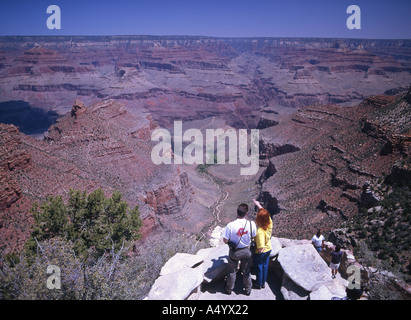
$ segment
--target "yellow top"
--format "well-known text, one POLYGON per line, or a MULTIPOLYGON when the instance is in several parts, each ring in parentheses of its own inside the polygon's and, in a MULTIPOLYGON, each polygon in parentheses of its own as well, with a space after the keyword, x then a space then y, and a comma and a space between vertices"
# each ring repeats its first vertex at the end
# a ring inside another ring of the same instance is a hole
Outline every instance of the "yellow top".
POLYGON ((256 245, 256 254, 260 248, 261 248, 265 249, 261 252, 263 253, 272 250, 271 240, 273 224, 271 218, 270 219, 270 224, 266 230, 260 227, 258 227, 257 232, 255 239, 256 245))

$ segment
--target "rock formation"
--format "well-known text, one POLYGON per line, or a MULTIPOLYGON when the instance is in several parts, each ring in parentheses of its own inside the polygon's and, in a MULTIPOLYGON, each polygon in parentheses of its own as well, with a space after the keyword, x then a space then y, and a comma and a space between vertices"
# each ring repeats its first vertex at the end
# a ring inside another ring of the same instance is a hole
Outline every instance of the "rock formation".
POLYGON ((21 244, 28 232, 23 230, 23 235, 16 231, 20 226, 22 230, 29 227, 30 223, 28 220, 25 203, 23 195, 25 191, 20 184, 18 173, 23 171, 30 170, 33 161, 30 153, 25 150, 23 143, 18 130, 14 125, 10 125, 0 124, 0 203, 0 249, 9 248, 17 244, 21 244), (9 208, 15 208, 9 212, 9 208))
POLYGON ((111 37, 0 37, 0 102, 21 101, 46 111, 54 111, 61 115, 70 111, 73 101, 78 98, 89 105, 103 99, 112 98, 126 103, 129 110, 149 111, 161 126, 169 126, 175 118, 186 121, 218 115, 225 118, 231 125, 257 127, 256 113, 261 107, 276 105, 298 108, 317 103, 325 104, 334 103, 352 105, 367 97, 388 91, 395 92, 406 89, 410 82, 411 60, 409 40, 316 39, 268 38, 224 38, 171 36, 163 37, 135 36, 115 36, 111 37), (235 120, 230 116, 234 110, 236 114, 235 120))
MULTIPOLYGON (((144 224, 142 229, 144 236, 157 229, 204 233, 213 219, 212 207, 220 197, 220 188, 201 180, 193 168, 175 165, 155 166, 150 158, 152 130, 159 126, 170 128, 175 120, 184 120, 187 126, 197 120, 213 119, 237 128, 259 128, 261 176, 255 179, 261 201, 273 216, 276 238, 310 238, 318 227, 329 230, 351 222, 362 203, 374 209, 379 197, 365 183, 390 172, 392 179, 409 177, 409 169, 399 164, 410 155, 410 102, 411 40, 372 40, 240 38, 118 36, 112 37, 0 37, 0 122, 13 123, 18 115, 24 114, 24 122, 33 117, 27 128, 0 124, 0 250, 6 253, 21 248, 30 231, 31 222, 30 209, 33 202, 59 195, 66 197, 70 188, 92 191, 101 187, 107 194, 118 189, 131 205, 139 205, 144 224), (39 134, 46 130, 44 141, 20 133, 39 134)), ((338 292, 320 277, 324 267, 308 247, 290 248, 284 243, 272 267, 280 272, 283 298, 327 297, 338 292), (313 262, 320 274, 315 286, 300 282, 295 276, 287 260, 296 255, 294 249, 313 262)), ((200 254, 204 262, 188 263, 180 277, 196 287, 216 277, 224 267, 222 248, 207 249, 200 254), (213 258, 213 267, 206 265, 213 258)), ((189 286, 174 298, 183 299, 194 289, 189 286)), ((161 276, 173 279, 174 272, 161 276)), ((219 202, 219 210, 226 210, 219 202)))
MULTIPOLYGON (((273 237, 271 240, 273 249, 270 258, 269 273, 274 275, 279 280, 281 293, 274 297, 269 287, 264 291, 254 290, 248 299, 256 298, 261 299, 309 300, 330 300, 334 297, 345 298, 348 282, 339 276, 335 279, 331 279, 331 271, 328 264, 315 249, 309 240, 294 240, 273 237)), ((208 292, 207 289, 214 284, 219 288, 218 283, 223 283, 227 270, 228 246, 221 243, 214 247, 202 249, 195 255, 178 253, 174 256, 164 265, 158 278, 153 285, 146 299, 153 300, 175 300, 230 299, 226 294, 215 289, 208 292)), ((340 270, 344 273, 349 265, 358 265, 352 253, 346 250, 340 270)), ((324 255, 328 261, 331 250, 335 247, 330 243, 326 243, 327 250, 324 255)), ((235 299, 239 298, 238 294, 235 299)))
POLYGON ((142 232, 145 236, 160 227, 174 229, 184 228, 195 229, 209 223, 209 209, 191 198, 196 189, 190 183, 188 174, 179 167, 172 165, 155 165, 150 158, 152 144, 150 140, 151 131, 158 126, 149 115, 131 113, 121 104, 113 100, 106 100, 87 107, 80 101, 75 101, 71 112, 60 118, 49 130, 43 141, 24 135, 13 125, 0 124, 1 149, 0 154, 0 178, 2 182, 0 192, 0 240, 3 253, 21 249, 29 234, 31 225, 30 209, 33 201, 43 201, 49 196, 62 195, 65 200, 70 189, 84 190, 89 193, 98 188, 102 188, 109 196, 114 190, 120 191, 131 206, 139 205, 141 216, 144 222, 142 232), (198 212, 198 216, 190 215, 191 210, 198 212))
POLYGON ((389 172, 397 162, 407 158, 409 154, 411 129, 409 119, 410 106, 406 100, 406 96, 402 94, 395 97, 389 96, 370 97, 357 106, 345 107, 334 105, 315 105, 303 108, 290 114, 280 111, 270 116, 279 123, 260 130, 261 164, 267 167, 259 181, 261 188, 259 198, 270 210, 277 227, 274 231, 277 236, 286 237, 311 237, 319 226, 326 230, 334 229, 345 221, 349 222, 358 212, 360 202, 372 201, 373 196, 363 192, 364 183, 389 172))

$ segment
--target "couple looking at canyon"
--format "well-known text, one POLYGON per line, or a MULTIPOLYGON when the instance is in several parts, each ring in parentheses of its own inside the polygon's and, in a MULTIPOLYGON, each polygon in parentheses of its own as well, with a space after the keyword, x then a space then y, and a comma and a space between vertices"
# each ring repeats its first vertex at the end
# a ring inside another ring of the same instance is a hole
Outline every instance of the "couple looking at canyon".
POLYGON ((240 204, 237 209, 237 219, 229 223, 225 228, 223 232, 223 242, 229 245, 228 266, 227 282, 225 288, 226 292, 230 295, 234 288, 239 261, 240 263, 240 268, 243 278, 243 287, 246 295, 250 295, 252 288, 257 289, 264 288, 268 272, 269 257, 272 249, 270 240, 272 232, 273 224, 269 212, 261 206, 259 202, 253 199, 254 204, 258 207, 257 215, 255 221, 256 222, 246 219, 248 212, 248 204, 240 204), (253 261, 256 278, 254 285, 252 284, 251 275, 251 265, 253 261))

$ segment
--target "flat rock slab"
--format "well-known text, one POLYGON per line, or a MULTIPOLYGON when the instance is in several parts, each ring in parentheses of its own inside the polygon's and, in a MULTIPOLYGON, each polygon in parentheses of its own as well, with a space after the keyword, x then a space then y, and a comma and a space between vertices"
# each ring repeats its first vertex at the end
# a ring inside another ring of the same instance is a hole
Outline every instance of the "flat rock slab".
POLYGON ((271 240, 272 250, 270 256, 270 257, 274 257, 279 254, 279 253, 282 248, 282 246, 280 242, 277 237, 272 237, 271 240))
POLYGON ((310 293, 316 285, 317 287, 319 283, 330 281, 330 269, 315 249, 312 244, 305 244, 303 245, 291 246, 283 248, 279 253, 278 257, 278 261, 287 277, 293 281, 297 285, 310 293))
POLYGON ((160 272, 160 276, 161 276, 178 272, 187 267, 192 268, 197 265, 201 264, 204 260, 204 257, 199 255, 193 255, 186 253, 176 253, 172 258, 168 260, 164 266, 162 268, 160 272))
MULTIPOLYGON (((272 273, 270 273, 269 271, 265 288, 260 290, 252 289, 250 296, 245 295, 243 289, 242 279, 242 275, 238 273, 234 289, 230 296, 226 293, 224 288, 226 284, 224 280, 220 280, 216 282, 205 284, 203 284, 201 290, 197 295, 189 298, 195 300, 262 300, 283 300, 282 292, 281 294, 280 290, 281 284, 281 280, 272 273)), ((252 280, 255 280, 255 276, 256 275, 252 274, 252 280)))
POLYGON ((183 300, 187 298, 191 293, 194 290, 203 282, 203 274, 201 269, 195 268, 185 267, 179 271, 175 273, 167 274, 158 278, 155 282, 150 291, 148 295, 148 300, 183 300))
POLYGON ((228 262, 227 257, 228 259, 229 249, 227 245, 221 245, 214 248, 203 249, 198 252, 197 256, 204 256, 204 262, 202 266, 204 274, 204 281, 207 283, 220 280, 225 276, 227 272, 228 262))

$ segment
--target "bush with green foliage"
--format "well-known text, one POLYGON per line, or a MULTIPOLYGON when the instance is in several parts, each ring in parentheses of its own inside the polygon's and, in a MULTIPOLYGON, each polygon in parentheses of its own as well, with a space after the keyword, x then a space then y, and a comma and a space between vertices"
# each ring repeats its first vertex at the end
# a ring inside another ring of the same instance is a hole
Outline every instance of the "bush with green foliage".
POLYGON ((128 204, 121 199, 121 195, 116 192, 108 199, 100 189, 88 195, 84 192, 71 190, 67 204, 59 197, 52 197, 41 204, 34 204, 32 211, 35 222, 32 234, 23 252, 4 255, 0 254, 0 300, 22 299, 27 300, 58 300, 141 299, 145 298, 164 264, 177 252, 193 253, 206 245, 183 233, 168 232, 157 238, 151 239, 146 247, 143 240, 139 244, 137 253, 130 250, 135 240, 140 238, 139 230, 141 226, 138 208, 129 209, 128 204), (47 269, 51 264, 61 269, 61 289, 49 289, 46 284, 49 276, 47 269))
MULTIPOLYGON (((372 209, 361 207, 358 215, 351 229, 359 240, 356 255, 357 258, 362 264, 371 266, 381 271, 383 270, 396 276, 395 278, 407 282, 411 282, 411 257, 409 249, 411 245, 411 236, 409 232, 411 220, 411 181, 405 179, 401 179, 396 176, 394 180, 391 175, 386 175, 384 179, 381 178, 372 184, 373 190, 381 196, 382 200, 372 209)), ((396 289, 391 278, 384 279, 376 278, 374 281, 370 280, 370 298, 375 299, 387 299, 397 297, 396 289)))
POLYGON ((170 232, 163 235, 159 241, 151 240, 149 246, 141 246, 138 254, 123 254, 130 251, 126 247, 118 251, 111 250, 100 257, 92 247, 87 250, 87 259, 81 258, 75 254, 74 246, 72 242, 57 237, 39 242, 38 247, 38 254, 31 256, 23 254, 16 254, 5 257, 0 254, 0 300, 89 300, 109 299, 114 300, 136 300, 145 298, 164 264, 177 252, 193 253, 205 246, 184 234, 170 232), (46 284, 48 278, 47 269, 49 265, 58 266, 61 270, 61 289, 49 289, 46 284))
POLYGON ((88 195, 84 192, 76 190, 70 190, 68 203, 65 204, 61 196, 51 197, 45 202, 41 204, 34 203, 32 210, 32 215, 34 219, 34 224, 32 233, 30 238, 26 244, 27 253, 32 254, 38 252, 38 243, 50 239, 57 237, 70 241, 74 244, 74 250, 76 254, 84 258, 87 256, 87 250, 93 247, 99 256, 112 249, 118 250, 123 246, 125 242, 138 239, 140 236, 139 231, 142 224, 139 214, 138 205, 129 211, 129 204, 122 200, 122 195, 118 192, 114 192, 110 198, 105 197, 103 190, 98 189, 88 195))

